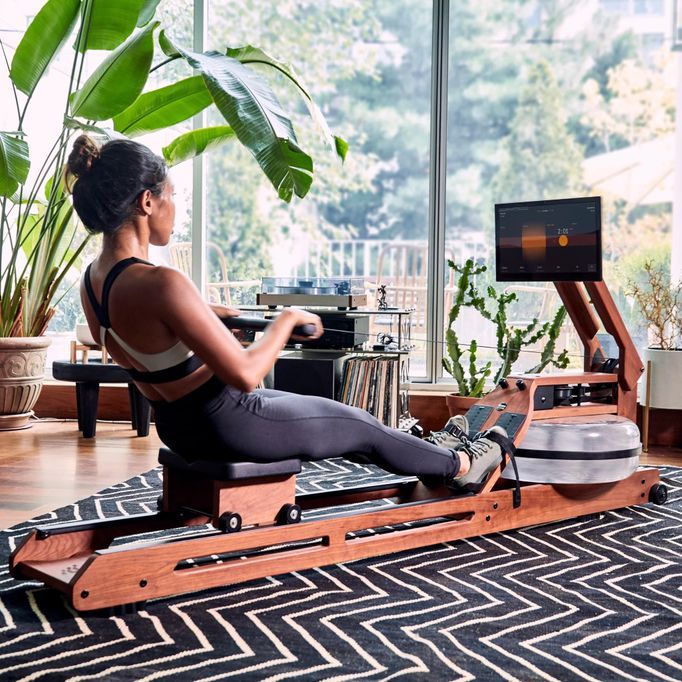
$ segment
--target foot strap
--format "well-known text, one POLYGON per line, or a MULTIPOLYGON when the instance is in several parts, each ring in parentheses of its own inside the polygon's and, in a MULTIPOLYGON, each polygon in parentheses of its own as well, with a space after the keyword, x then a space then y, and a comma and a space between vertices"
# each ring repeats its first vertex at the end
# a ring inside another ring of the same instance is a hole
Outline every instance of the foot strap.
POLYGON ((515 475, 516 482, 513 494, 513 508, 518 508, 521 504, 521 491, 520 480, 517 465, 515 459, 516 448, 512 439, 495 431, 489 431, 481 434, 480 437, 483 437, 498 444, 501 448, 503 457, 507 455, 511 461, 515 475))

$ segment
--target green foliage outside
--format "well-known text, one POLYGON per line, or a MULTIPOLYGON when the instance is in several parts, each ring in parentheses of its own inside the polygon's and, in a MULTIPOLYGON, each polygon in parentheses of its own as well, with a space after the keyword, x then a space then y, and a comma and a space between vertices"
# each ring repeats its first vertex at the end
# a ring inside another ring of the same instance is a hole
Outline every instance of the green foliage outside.
MULTIPOLYGON (((344 169, 332 168, 325 157, 319 160, 319 181, 312 187, 309 202, 280 206, 259 191, 260 179, 235 147, 211 156, 207 196, 210 239, 220 245, 228 256, 234 280, 272 274, 267 246, 284 235, 293 241, 311 236, 322 239, 426 239, 428 204, 431 10, 428 3, 388 0, 366 3, 344 0, 333 3, 287 2, 283 5, 247 0, 241 3, 211 3, 210 39, 217 42, 254 29, 271 54, 290 54, 307 82, 315 83, 320 107, 353 144, 344 169)), ((584 157, 655 137, 670 128, 669 83, 663 78, 664 64, 645 62, 631 33, 613 33, 614 20, 583 0, 481 0, 475 3, 451 3, 448 111, 448 174, 446 214, 449 242, 470 231, 492 235, 492 204, 498 201, 579 195, 585 192, 581 163, 584 157), (642 81, 655 90, 666 115, 654 126, 654 113, 641 88, 642 81), (578 12, 589 12, 579 28, 565 38, 566 24, 578 12), (623 105, 630 114, 633 129, 625 136, 620 123, 623 105), (613 127, 607 136, 605 122, 613 127)), ((625 201, 613 216, 614 201, 605 205, 606 233, 620 231, 617 221, 623 210, 629 225, 639 219, 625 201)), ((670 209, 663 207, 667 222, 657 225, 656 238, 669 239, 670 209)), ((609 283, 617 290, 626 283, 620 279, 609 283)))
POLYGON ((505 155, 494 181, 496 196, 499 202, 509 202, 522 199, 546 199, 577 195, 583 191, 581 165, 583 156, 579 147, 567 128, 566 115, 561 91, 550 64, 543 59, 529 66, 525 87, 521 91, 509 132, 503 143, 505 155))

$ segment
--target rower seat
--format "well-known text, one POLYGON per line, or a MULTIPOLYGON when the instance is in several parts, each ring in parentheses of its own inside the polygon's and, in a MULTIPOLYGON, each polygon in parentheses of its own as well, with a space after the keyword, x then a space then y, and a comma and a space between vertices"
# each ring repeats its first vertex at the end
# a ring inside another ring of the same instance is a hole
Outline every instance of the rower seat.
POLYGON ((163 466, 163 495, 159 502, 160 511, 172 513, 194 512, 208 517, 213 525, 223 531, 234 532, 244 526, 259 526, 298 522, 300 518, 300 507, 295 503, 296 491, 296 476, 301 470, 301 460, 294 459, 262 463, 243 461, 229 461, 230 453, 225 453, 225 459, 202 459, 182 455, 166 447, 162 447, 159 452, 159 461, 163 466))
POLYGON ((233 461, 218 459, 192 459, 175 452, 167 447, 162 447, 159 452, 159 463, 176 473, 201 476, 220 481, 241 481, 271 477, 291 476, 301 472, 301 459, 290 459, 266 463, 243 461, 233 461))

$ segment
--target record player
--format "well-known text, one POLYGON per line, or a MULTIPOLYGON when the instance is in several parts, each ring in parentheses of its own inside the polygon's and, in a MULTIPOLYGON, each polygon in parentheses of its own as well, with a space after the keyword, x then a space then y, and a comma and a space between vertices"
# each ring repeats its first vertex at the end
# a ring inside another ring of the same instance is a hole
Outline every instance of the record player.
POLYGON ((301 306, 314 306, 353 309, 367 304, 367 296, 363 279, 350 277, 317 277, 313 278, 295 277, 262 277, 262 283, 261 292, 257 294, 257 304, 271 307, 296 305, 301 306))

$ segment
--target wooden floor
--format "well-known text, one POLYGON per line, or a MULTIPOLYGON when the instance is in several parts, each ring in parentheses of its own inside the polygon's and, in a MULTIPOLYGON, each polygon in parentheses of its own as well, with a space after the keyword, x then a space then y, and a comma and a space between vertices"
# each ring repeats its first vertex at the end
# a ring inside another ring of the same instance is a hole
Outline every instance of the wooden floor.
POLYGON ((75 421, 43 420, 33 421, 30 429, 0 433, 0 528, 6 528, 20 522, 86 497, 102 489, 149 470, 157 464, 158 451, 161 444, 152 425, 149 437, 138 437, 129 422, 117 424, 98 422, 96 438, 86 439, 81 437, 75 421))
MULTIPOLYGON (((84 439, 79 435, 75 421, 43 420, 33 422, 33 426, 25 430, 0 433, 0 528, 5 528, 86 497, 104 488, 149 470, 156 465, 160 442, 152 424, 150 436, 141 438, 130 427, 130 423, 112 423, 98 422, 96 439, 84 439)), ((649 453, 642 456, 642 464, 667 464, 682 467, 682 449, 652 448, 649 453)))

